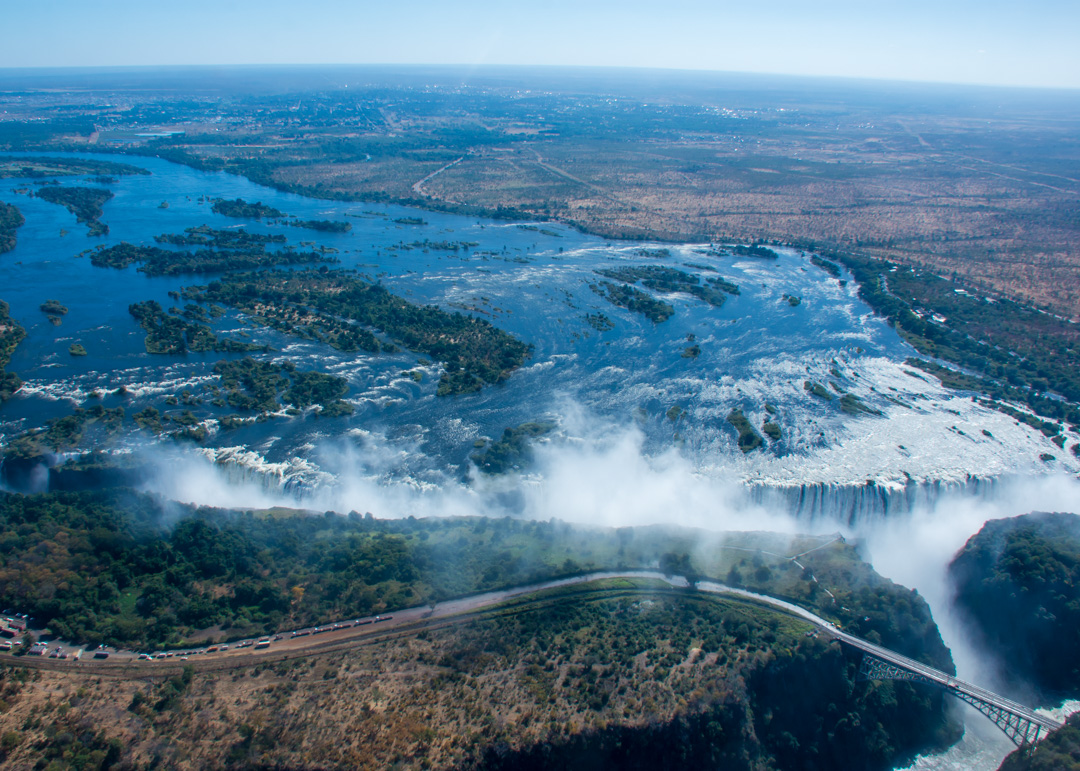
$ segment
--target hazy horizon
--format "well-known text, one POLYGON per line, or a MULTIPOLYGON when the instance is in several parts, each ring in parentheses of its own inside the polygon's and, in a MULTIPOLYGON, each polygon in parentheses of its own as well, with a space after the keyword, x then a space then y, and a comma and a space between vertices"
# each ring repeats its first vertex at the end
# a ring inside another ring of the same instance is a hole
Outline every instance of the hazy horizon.
POLYGON ((574 3, 559 0, 540 6, 468 0, 450 6, 422 0, 384 6, 317 0, 304 6, 303 13, 285 0, 240 0, 227 4, 193 0, 182 7, 116 0, 88 15, 72 0, 57 0, 48 4, 21 4, 6 11, 8 29, 25 33, 10 36, 0 54, 0 68, 325 65, 514 66, 609 67, 831 77, 974 85, 1080 89, 1080 51, 1075 44, 1080 27, 1080 6, 1058 0, 1039 0, 1021 7, 1011 3, 958 0, 945 4, 919 0, 903 4, 827 0, 809 7, 794 0, 780 0, 764 12, 732 3, 676 0, 662 8, 642 1, 574 3))

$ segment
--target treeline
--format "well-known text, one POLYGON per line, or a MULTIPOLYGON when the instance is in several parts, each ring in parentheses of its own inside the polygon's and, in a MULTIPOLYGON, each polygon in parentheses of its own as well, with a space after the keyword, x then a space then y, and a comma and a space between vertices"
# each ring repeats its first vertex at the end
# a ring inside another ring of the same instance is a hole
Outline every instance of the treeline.
POLYGON ((665 266, 648 265, 650 266, 632 266, 608 269, 599 269, 594 272, 605 277, 631 284, 639 282, 645 287, 658 292, 682 292, 690 294, 715 307, 722 307, 726 299, 724 292, 735 295, 739 294, 738 286, 719 277, 707 277, 704 285, 698 276, 665 266))
POLYGON ((343 221, 317 220, 300 220, 290 219, 285 222, 290 226, 314 230, 323 232, 342 233, 350 231, 352 227, 351 223, 343 221))
POLYGON ((1008 662, 1008 673, 1018 681, 1028 681, 1053 698, 1080 695, 1080 515, 1036 513, 1019 517, 989 521, 964 547, 949 565, 949 576, 956 591, 956 605, 966 623, 1002 661, 1008 662))
MULTIPOLYGON (((303 336, 307 332, 293 323, 316 311, 322 314, 315 324, 328 342, 341 344, 342 337, 350 344, 362 345, 363 341, 353 343, 352 335, 364 330, 340 320, 346 320, 377 329, 399 341, 404 347, 443 362, 445 369, 438 390, 439 395, 462 394, 479 390, 483 385, 500 382, 524 362, 530 351, 530 347, 484 320, 457 313, 448 313, 434 306, 418 306, 392 294, 380 284, 368 283, 343 271, 318 271, 261 273, 229 276, 206 286, 188 290, 187 296, 198 301, 217 302, 251 313, 262 321, 276 310, 286 317, 278 326, 284 331, 303 336)), ((384 347, 371 336, 378 347, 384 347)))
POLYGON ((956 291, 957 287, 948 280, 888 262, 848 255, 826 254, 849 269, 859 284, 859 295, 922 354, 943 359, 983 374, 978 389, 995 399, 1023 402, 1039 415, 1080 426, 1080 354, 1080 326, 1005 299, 992 300, 956 291), (934 321, 935 314, 946 321, 934 321))
POLYGON ((91 263, 98 267, 125 268, 136 262, 141 263, 138 270, 152 276, 169 276, 185 274, 201 274, 245 270, 284 265, 301 265, 338 262, 335 258, 314 252, 297 252, 290 250, 267 252, 258 244, 241 251, 232 250, 220 251, 204 249, 193 252, 164 249, 159 247, 136 245, 123 242, 114 246, 91 252, 90 257, 91 263))
POLYGON ((10 317, 10 309, 7 303, 0 299, 0 404, 10 398, 22 385, 22 381, 15 373, 7 372, 6 368, 15 349, 26 336, 25 330, 10 317))
POLYGON ((16 230, 25 223, 25 219, 17 207, 0 201, 0 254, 10 251, 16 246, 16 230))
POLYGON ((106 235, 109 231, 108 226, 99 220, 103 213, 102 205, 113 197, 113 192, 99 188, 69 187, 46 185, 39 188, 34 195, 49 202, 63 206, 76 215, 78 221, 86 225, 91 236, 106 235))
POLYGON ((186 321, 182 318, 166 313, 155 300, 130 305, 128 310, 146 332, 145 346, 148 353, 165 354, 176 354, 188 352, 238 352, 267 351, 266 346, 251 344, 217 337, 210 328, 202 324, 186 321))
MULTIPOLYGON (((490 660, 487 668, 525 669, 543 701, 567 702, 600 714, 582 730, 558 731, 523 747, 518 736, 507 737, 509 742, 484 742, 461 767, 475 771, 539 771, 555 768, 585 771, 600 768, 680 771, 684 769, 783 769, 787 771, 822 771, 826 769, 883 769, 901 766, 918 752, 945 748, 959 738, 962 726, 947 716, 943 693, 900 682, 857 683, 859 655, 800 633, 769 614, 727 604, 659 596, 647 603, 569 603, 534 613, 518 613, 480 629, 492 642, 476 641, 490 660), (622 694, 654 690, 673 691, 681 706, 671 713, 658 703, 655 709, 620 711, 622 694), (696 671, 705 660, 707 671, 696 671)), ((485 672, 465 654, 443 663, 466 675, 480 676, 485 672)))
POLYGON ((605 281, 590 285, 590 289, 612 304, 643 315, 654 323, 661 323, 671 317, 674 313, 674 307, 668 303, 658 300, 647 293, 626 284, 615 284, 605 281))
POLYGON ((288 216, 283 212, 260 202, 250 203, 240 198, 229 200, 217 198, 213 200, 211 208, 213 212, 229 217, 257 219, 266 218, 280 218, 288 216))
MULTIPOLYGON (((369 516, 220 510, 190 507, 118 488, 106 491, 0 496, 0 604, 29 613, 71 641, 145 645, 181 644, 201 629, 221 624, 230 638, 313 624, 597 570, 646 569, 660 562, 695 569, 685 550, 717 536, 673 528, 584 529, 563 523, 481 518, 377 520, 369 516)), ((846 545, 822 549, 802 559, 819 581, 812 581, 787 561, 767 565, 753 547, 761 542, 750 533, 741 550, 726 553, 754 560, 724 577, 717 566, 696 565, 706 575, 757 591, 785 597, 839 620, 848 630, 949 672, 953 666, 924 601, 918 595, 879 577, 846 545), (837 601, 810 586, 829 585, 837 601)))

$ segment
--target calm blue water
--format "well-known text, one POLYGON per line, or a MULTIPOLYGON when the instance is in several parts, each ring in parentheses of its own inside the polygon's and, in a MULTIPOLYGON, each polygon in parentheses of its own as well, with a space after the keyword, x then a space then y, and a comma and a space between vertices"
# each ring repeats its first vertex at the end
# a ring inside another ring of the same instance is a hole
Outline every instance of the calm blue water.
MULTIPOLYGON (((402 373, 417 367, 418 355, 345 354, 251 325, 233 312, 213 324, 216 333, 271 345, 271 359, 290 358, 303 369, 318 369, 347 377, 356 413, 349 418, 283 417, 211 436, 208 446, 253 448, 269 461, 312 455, 331 438, 357 445, 376 441, 398 450, 397 473, 461 470, 478 437, 497 437, 505 427, 537 419, 564 420, 569 404, 610 421, 639 422, 655 450, 677 443, 691 455, 735 451, 735 432, 724 419, 738 405, 760 426, 765 401, 775 406, 786 437, 769 451, 785 454, 819 443, 818 425, 836 419, 836 407, 807 398, 801 385, 806 378, 824 381, 832 367, 854 373, 862 356, 907 356, 905 345, 855 297, 853 284, 843 288, 798 253, 785 251, 779 261, 702 255, 693 246, 673 247, 670 260, 647 259, 634 253, 647 244, 610 241, 546 223, 537 225, 558 235, 549 235, 512 224, 391 206, 323 201, 275 191, 225 173, 205 173, 155 159, 91 156, 128 162, 150 170, 152 175, 119 177, 102 216, 110 235, 93 239, 66 209, 14 191, 35 185, 29 180, 0 180, 0 200, 17 205, 26 218, 15 250, 0 257, 0 295, 29 334, 9 364, 27 383, 22 392, 0 408, 0 431, 6 438, 86 403, 91 392, 127 387, 134 396, 101 398, 106 406, 123 405, 129 414, 151 404, 165 410, 164 397, 186 389, 198 394, 222 354, 150 355, 143 346, 144 334, 127 311, 128 304, 155 298, 165 309, 179 304, 167 293, 210 280, 200 277, 150 278, 134 269, 95 268, 79 253, 100 244, 153 244, 153 236, 199 225, 284 234, 292 245, 310 242, 337 249, 343 267, 356 268, 411 301, 476 312, 535 347, 533 358, 505 384, 465 397, 437 398, 438 366, 426 366, 419 385, 402 373), (659 325, 605 302, 588 288, 596 268, 621 264, 663 264, 698 273, 684 262, 711 265, 743 292, 718 310, 684 294, 664 297, 676 307, 675 317, 659 325), (304 219, 348 219, 354 228, 347 234, 330 234, 215 215, 200 196, 257 200, 304 219), (470 252, 388 251, 389 246, 423 240, 479 242, 470 252), (70 308, 61 326, 55 328, 37 306, 50 298, 70 308), (600 312, 616 322, 613 330, 599 333, 587 324, 583 314, 600 312), (702 350, 697 360, 682 357, 691 333, 702 350), (90 354, 78 359, 67 352, 72 341, 82 343, 90 354), (423 226, 394 224, 398 217, 423 217, 423 226), (677 423, 664 416, 676 404, 686 412, 677 423), (802 305, 792 308, 781 297, 786 293, 802 296, 802 305)), ((221 414, 207 403, 192 410, 202 419, 221 414)), ((92 185, 82 178, 60 178, 63 185, 92 185)))

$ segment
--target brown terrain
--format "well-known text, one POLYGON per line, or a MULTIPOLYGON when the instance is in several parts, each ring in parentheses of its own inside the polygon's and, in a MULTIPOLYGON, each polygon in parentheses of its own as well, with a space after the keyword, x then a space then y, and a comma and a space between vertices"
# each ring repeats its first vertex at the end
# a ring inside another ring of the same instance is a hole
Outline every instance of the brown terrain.
POLYGON ((521 606, 487 618, 462 617, 452 624, 435 623, 311 643, 241 656, 200 657, 185 675, 182 662, 110 664, 27 661, 25 667, 0 669, 0 735, 18 737, 3 740, 7 767, 22 768, 45 756, 71 762, 79 752, 112 752, 123 767, 174 768, 272 767, 295 768, 449 768, 478 762, 491 746, 514 750, 615 726, 642 726, 745 698, 743 677, 773 658, 768 647, 728 637, 721 650, 702 650, 701 635, 710 636, 726 624, 766 630, 791 646, 810 626, 734 601, 680 600, 676 595, 615 594, 541 608, 521 606), (687 623, 696 605, 706 613, 693 623, 692 644, 652 639, 651 624, 687 623))
POLYGON ((748 151, 737 137, 709 137, 677 144, 655 141, 584 144, 559 142, 529 143, 507 149, 482 149, 466 152, 453 167, 435 161, 301 165, 275 169, 272 179, 279 184, 350 196, 383 193, 402 199, 418 196, 430 204, 487 208, 511 207, 538 217, 551 217, 603 235, 670 240, 768 240, 849 249, 926 268, 1071 315, 1080 315, 1080 233, 1073 213, 1080 200, 1080 180, 1007 167, 938 150, 931 144, 909 146, 910 136, 895 129, 884 136, 851 137, 815 148, 801 147, 796 159, 787 143, 765 143, 748 151))
POLYGON ((663 240, 767 240, 845 250, 912 264, 1073 317, 1080 317, 1080 106, 1075 93, 980 90, 795 81, 783 86, 764 80, 755 88, 677 75, 634 83, 535 76, 530 91, 524 73, 513 86, 493 75, 467 86, 435 72, 418 85, 376 86, 354 81, 350 90, 326 90, 325 80, 303 92, 288 93, 284 77, 270 82, 269 93, 205 94, 185 100, 167 92, 45 89, 0 94, 0 149, 74 147, 149 153, 213 169, 223 168, 265 183, 321 197, 402 202, 467 212, 559 220, 602 235, 663 240), (182 129, 176 138, 132 141, 135 131, 182 129), (35 125, 33 139, 17 139, 35 125), (40 128, 55 120, 55 134, 40 128))

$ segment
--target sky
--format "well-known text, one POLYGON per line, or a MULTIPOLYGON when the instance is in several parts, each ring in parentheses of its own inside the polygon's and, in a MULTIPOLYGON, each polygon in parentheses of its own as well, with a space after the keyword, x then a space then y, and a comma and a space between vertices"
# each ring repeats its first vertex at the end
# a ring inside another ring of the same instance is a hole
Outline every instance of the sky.
POLYGON ((0 67, 276 64, 493 64, 615 66, 773 73, 1018 86, 1080 88, 1080 0, 774 0, 768 3, 722 0, 544 0, 351 0, 187 0, 175 4, 144 0, 8 0, 2 14, 6 33, 0 51, 0 67))

